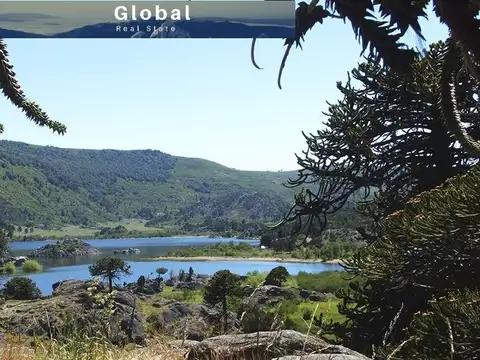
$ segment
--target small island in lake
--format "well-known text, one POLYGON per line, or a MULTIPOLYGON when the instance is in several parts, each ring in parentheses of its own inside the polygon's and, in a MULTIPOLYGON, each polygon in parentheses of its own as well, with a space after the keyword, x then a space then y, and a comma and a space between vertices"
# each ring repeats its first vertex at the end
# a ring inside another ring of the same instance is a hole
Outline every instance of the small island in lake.
POLYGON ((59 241, 55 244, 49 244, 42 247, 38 248, 28 255, 33 258, 64 258, 69 257, 92 256, 100 255, 100 251, 96 248, 89 244, 80 240, 74 239, 72 240, 65 240, 59 241))

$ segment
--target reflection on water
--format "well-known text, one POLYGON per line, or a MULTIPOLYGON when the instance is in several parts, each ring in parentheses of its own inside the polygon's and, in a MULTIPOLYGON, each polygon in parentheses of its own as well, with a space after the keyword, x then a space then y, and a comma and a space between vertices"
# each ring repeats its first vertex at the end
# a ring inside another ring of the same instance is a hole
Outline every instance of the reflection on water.
MULTIPOLYGON (((42 292, 46 295, 51 294, 51 287, 53 283, 67 279, 89 279, 88 266, 103 256, 113 255, 113 250, 133 247, 140 249, 140 254, 118 255, 130 262, 134 275, 120 279, 120 284, 124 281, 135 281, 139 275, 153 275, 155 269, 162 266, 176 273, 181 269, 186 270, 191 266, 197 274, 212 274, 219 270, 228 269, 235 273, 243 275, 250 271, 257 270, 265 273, 280 264, 275 262, 247 261, 144 261, 140 258, 164 255, 170 251, 194 246, 198 248, 221 242, 247 242, 258 246, 259 240, 220 239, 200 238, 151 238, 149 239, 119 239, 97 240, 86 240, 89 244, 101 250, 101 255, 87 258, 49 259, 39 259, 44 267, 44 272, 28 275, 33 280, 37 283, 42 292)), ((293 276, 301 271, 312 272, 320 272, 328 270, 341 270, 340 265, 313 263, 281 263, 293 276)), ((26 255, 37 248, 49 244, 54 244, 56 241, 38 241, 36 242, 12 242, 11 246, 15 256, 26 255)))

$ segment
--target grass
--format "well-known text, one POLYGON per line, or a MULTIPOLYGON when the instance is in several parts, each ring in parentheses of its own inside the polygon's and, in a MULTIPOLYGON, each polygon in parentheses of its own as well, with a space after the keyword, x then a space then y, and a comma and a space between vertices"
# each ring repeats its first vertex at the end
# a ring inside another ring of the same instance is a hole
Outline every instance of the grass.
POLYGON ((161 295, 162 298, 175 300, 184 302, 192 304, 199 304, 203 302, 203 289, 197 290, 176 290, 171 287, 165 287, 161 295))
POLYGON ((64 343, 53 341, 45 341, 41 342, 36 339, 7 336, 5 340, 0 346, 0 360, 130 360, 149 359, 154 360, 161 359, 178 360, 183 359, 183 352, 173 348, 167 345, 167 339, 162 338, 158 338, 151 340, 149 346, 142 348, 137 348, 133 346, 123 348, 115 347, 104 340, 100 338, 94 338, 83 336, 74 336, 64 343))
POLYGON ((224 257, 247 258, 292 258, 291 253, 287 252, 279 252, 268 249, 262 249, 253 246, 247 243, 240 243, 236 244, 232 242, 230 243, 218 243, 213 245, 200 248, 191 247, 184 249, 172 251, 164 255, 167 257, 224 257))
POLYGON ((16 266, 12 263, 6 263, 1 270, 1 273, 10 274, 8 275, 14 274, 18 271, 17 270, 16 266))
POLYGON ((43 270, 43 266, 37 261, 32 259, 31 260, 27 260, 23 263, 22 268, 23 272, 27 273, 31 273, 40 272, 43 270))
POLYGON ((52 229, 33 228, 33 232, 26 234, 22 231, 14 231, 14 238, 23 239, 25 235, 27 240, 32 239, 62 239, 67 237, 82 238, 94 238, 96 233, 100 230, 101 227, 111 227, 113 228, 120 225, 124 227, 129 231, 141 233, 147 237, 152 234, 156 234, 160 231, 167 230, 171 230, 164 227, 149 227, 145 226, 146 221, 139 219, 125 219, 125 220, 114 222, 109 222, 103 223, 97 227, 92 228, 74 225, 67 225, 60 228, 52 229))
POLYGON ((345 320, 344 316, 338 313, 338 305, 341 300, 335 299, 320 302, 305 301, 300 303, 288 302, 283 302, 281 311, 285 312, 286 317, 290 323, 290 327, 305 334, 310 327, 311 332, 317 333, 321 329, 316 325, 311 325, 304 320, 304 314, 306 313, 314 315, 318 318, 323 313, 323 321, 327 323, 331 321, 336 322, 341 322, 345 320))
MULTIPOLYGON (((337 271, 325 271, 320 273, 314 273, 300 272, 295 276, 290 276, 287 280, 284 286, 288 286, 303 289, 311 292, 314 291, 322 293, 336 293, 339 289, 348 287, 349 280, 346 277, 345 272, 337 271)), ((264 281, 268 273, 263 273, 256 271, 247 273, 248 276, 244 283, 253 287, 257 287, 260 283, 264 281)))
MULTIPOLYGON (((40 341, 36 339, 28 338, 21 339, 7 335, 4 342, 0 344, 0 360, 122 360, 138 360, 144 358, 154 360, 167 359, 171 360, 182 359, 184 351, 179 351, 167 345, 169 339, 158 334, 158 330, 149 329, 147 323, 145 328, 151 339, 146 347, 140 348, 129 346, 123 348, 115 347, 101 338, 90 337, 73 332, 66 342, 48 341, 40 341)), ((277 311, 286 320, 285 327, 313 336, 321 331, 321 327, 307 319, 322 314, 324 322, 342 322, 344 318, 338 311, 337 306, 340 300, 336 298, 332 298, 323 302, 285 300, 277 311)), ((309 291, 329 292, 334 291, 346 286, 347 282, 339 272, 332 271, 316 274, 301 273, 296 276, 290 276, 284 286, 290 287, 304 288, 309 291)), ((176 290, 170 287, 164 287, 163 292, 155 297, 182 301, 192 305, 203 303, 203 290, 176 290)), ((159 308, 152 305, 155 301, 154 297, 148 301, 139 301, 139 305, 142 316, 145 320, 150 316, 159 314, 166 309, 159 308)), ((257 287, 266 277, 267 273, 251 272, 243 284, 257 287)), ((214 360, 223 360, 220 357, 214 360)))
POLYGON ((262 249, 258 247, 254 247, 247 243, 219 243, 209 246, 201 248, 192 247, 184 249, 169 252, 166 257, 180 257, 184 258, 193 257, 224 257, 247 258, 270 258, 293 259, 312 260, 316 259, 325 261, 330 260, 342 259, 351 255, 358 248, 359 244, 349 241, 340 241, 328 242, 320 247, 311 246, 298 248, 291 252, 285 251, 277 251, 269 249, 262 249))
MULTIPOLYGON (((328 322, 332 321, 337 322, 343 322, 344 316, 338 313, 338 305, 340 300, 336 298, 332 298, 321 302, 315 302, 308 300, 298 300, 300 301, 287 300, 283 301, 279 311, 283 317, 287 320, 289 328, 305 333, 310 325, 304 319, 304 313, 313 314, 318 318, 322 313, 323 321, 328 322)), ((315 291, 325 293, 333 293, 348 285, 348 281, 344 277, 344 273, 336 271, 330 271, 317 274, 311 274, 302 272, 295 276, 290 276, 284 285, 286 287, 302 288, 310 292, 315 291)), ((157 298, 170 299, 183 302, 194 305, 203 303, 203 290, 175 290, 174 288, 165 286, 163 292, 157 298)), ((243 284, 254 287, 258 287, 266 277, 267 273, 254 272, 249 273, 243 284)), ((159 313, 164 310, 142 301, 140 304, 142 315, 145 318, 159 313)), ((231 311, 237 311, 238 303, 230 300, 229 305, 231 311)), ((317 325, 311 325, 311 331, 317 333, 320 329, 317 325)), ((155 303, 155 298, 151 300, 155 303)))

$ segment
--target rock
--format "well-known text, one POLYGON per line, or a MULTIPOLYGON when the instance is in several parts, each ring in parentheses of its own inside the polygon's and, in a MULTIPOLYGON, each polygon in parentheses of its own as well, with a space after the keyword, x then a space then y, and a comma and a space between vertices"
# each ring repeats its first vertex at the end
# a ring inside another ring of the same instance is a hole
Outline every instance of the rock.
MULTIPOLYGON (((92 281, 76 280, 72 279, 68 279, 57 282, 52 285, 52 296, 67 295, 71 295, 85 292, 93 283, 92 281)), ((106 287, 106 285, 100 282, 101 290, 104 290, 106 287)))
POLYGON ((314 354, 309 354, 301 356, 295 355, 283 356, 271 360, 372 360, 362 354, 342 346, 336 345, 330 345, 322 349, 321 349, 314 354))
POLYGON ((330 353, 326 354, 312 354, 301 356, 285 356, 273 359, 271 360, 363 360, 370 359, 360 354, 356 355, 341 354, 333 354, 330 353))
POLYGON ((136 248, 127 248, 129 249, 118 250, 114 250, 113 253, 116 254, 125 254, 125 255, 129 254, 140 253, 140 250, 136 248))
POLYGON ((307 290, 303 289, 301 290, 300 291, 300 297, 302 297, 304 299, 308 299, 310 297, 310 293, 307 290))
POLYGON ((48 244, 33 251, 28 257, 35 258, 63 258, 67 257, 88 256, 95 256, 100 254, 100 251, 89 244, 80 240, 62 240, 64 241, 59 241, 55 244, 48 244))
POLYGON ((291 300, 297 299, 298 295, 294 293, 291 289, 287 288, 282 288, 277 286, 271 285, 266 285, 256 288, 255 290, 248 298, 244 299, 244 304, 273 305, 277 304, 282 301, 286 299, 291 300))
MULTIPOLYGON (((173 300, 161 299, 156 301, 151 305, 160 310, 157 314, 152 314, 146 321, 151 323, 156 329, 173 336, 181 339, 202 340, 209 336, 216 329, 223 328, 223 313, 218 308, 210 308, 204 305, 197 305, 192 308, 187 304, 173 300)), ((233 312, 229 312, 227 323, 230 331, 236 329, 236 316, 233 312)))
POLYGON ((203 282, 195 281, 190 281, 186 282, 180 282, 175 285, 175 288, 181 290, 198 290, 202 288, 203 286, 203 282))
POLYGON ((332 294, 326 293, 322 293, 312 292, 309 297, 310 302, 311 301, 315 301, 320 302, 325 301, 334 297, 334 295, 332 294))
POLYGON ((164 281, 164 282, 166 286, 171 287, 175 287, 178 282, 179 281, 173 278, 171 278, 164 281))
POLYGON ((246 297, 252 295, 253 291, 254 293, 255 288, 249 285, 245 285, 247 286, 244 286, 242 290, 243 290, 244 297, 245 295, 246 297))
MULTIPOLYGON (((48 336, 52 334, 54 338, 61 338, 64 331, 70 329, 74 326, 79 326, 88 335, 95 336, 98 331, 105 328, 104 321, 108 321, 111 342, 115 344, 124 344, 130 342, 141 344, 145 342, 146 337, 136 301, 135 295, 129 291, 121 290, 116 291, 114 298, 114 314, 108 315, 100 308, 94 308, 86 290, 94 284, 90 281, 66 280, 54 284, 52 288, 54 289, 53 296, 39 300, 19 302, 10 308, 3 309, 0 315, 0 321, 7 332, 32 336, 48 336)), ((100 283, 96 290, 101 291, 107 287, 100 283)))
POLYGON ((29 259, 28 258, 24 256, 13 257, 13 262, 16 267, 18 267, 22 266, 25 261, 29 259))
MULTIPOLYGON (((331 346, 322 339, 312 336, 306 337, 306 335, 293 330, 284 330, 282 331, 270 331, 246 334, 229 335, 225 335, 209 338, 199 342, 189 342, 175 341, 171 343, 175 346, 188 348, 189 352, 185 359, 192 360, 206 360, 225 357, 232 358, 241 358, 247 360, 260 359, 271 359, 289 355, 299 356, 305 354, 322 351, 325 354, 342 354, 338 351, 345 349, 346 354, 357 354, 346 348, 331 346)), ((354 360, 364 360, 368 358, 358 357, 354 360)))
POLYGON ((133 282, 126 285, 126 288, 133 292, 133 293, 141 295, 152 295, 161 293, 163 290, 162 282, 157 280, 158 279, 146 279, 143 288, 139 286, 138 282, 133 282))

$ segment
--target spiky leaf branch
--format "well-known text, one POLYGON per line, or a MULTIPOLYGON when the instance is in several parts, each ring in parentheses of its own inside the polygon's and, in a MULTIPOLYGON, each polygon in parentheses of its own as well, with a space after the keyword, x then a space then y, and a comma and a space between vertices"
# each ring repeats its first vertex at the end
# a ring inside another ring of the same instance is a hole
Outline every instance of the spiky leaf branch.
MULTIPOLYGON (((7 49, 4 40, 0 38, 0 87, 5 97, 9 99, 15 106, 23 111, 30 120, 40 126, 45 126, 57 133, 63 135, 66 131, 66 127, 59 122, 51 120, 47 114, 40 108, 38 104, 27 99, 24 93, 16 79, 16 75, 11 64, 9 62, 7 49)), ((0 133, 3 132, 3 126, 0 126, 0 133)))
MULTIPOLYGON (((306 185, 317 184, 319 191, 305 190, 295 196, 295 204, 285 218, 286 222, 312 219, 325 223, 328 216, 342 208, 347 201, 357 194, 357 208, 374 220, 403 208, 406 201, 413 196, 438 185, 451 176, 464 172, 478 161, 464 150, 455 145, 455 139, 445 126, 439 101, 439 82, 446 43, 438 43, 431 47, 425 58, 418 58, 412 67, 412 76, 408 82, 403 76, 372 61, 361 64, 350 75, 362 85, 354 89, 349 79, 345 86, 338 82, 337 87, 343 95, 343 99, 329 106, 325 128, 314 134, 304 135, 309 149, 296 159, 301 168, 296 179, 290 181, 288 186, 301 188, 306 185), (375 199, 369 196, 372 190, 377 191, 375 199)), ((480 139, 480 116, 475 95, 480 90, 479 85, 466 72, 458 74, 458 107, 464 127, 472 138, 480 139)))

